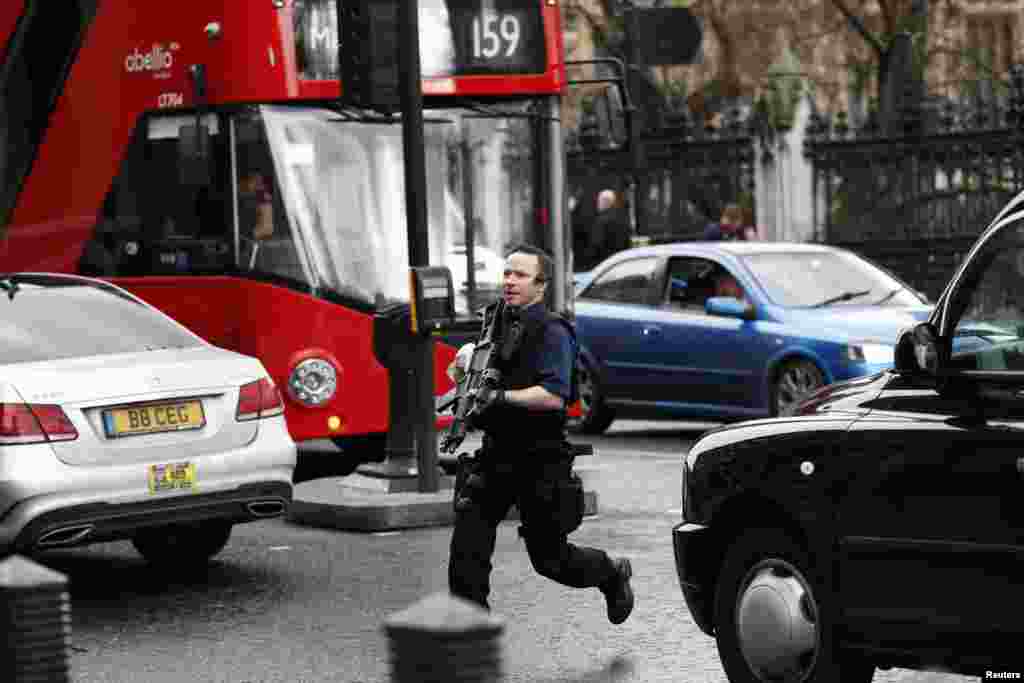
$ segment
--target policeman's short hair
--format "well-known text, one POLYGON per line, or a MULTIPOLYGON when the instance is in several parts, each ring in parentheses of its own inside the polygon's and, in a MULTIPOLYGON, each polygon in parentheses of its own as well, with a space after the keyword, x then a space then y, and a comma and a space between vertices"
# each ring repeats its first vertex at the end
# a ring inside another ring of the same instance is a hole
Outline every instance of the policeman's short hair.
POLYGON ((550 254, 543 249, 527 243, 522 243, 510 249, 506 254, 506 258, 515 253, 521 253, 534 255, 538 257, 540 269, 537 279, 538 282, 547 282, 552 280, 554 276, 554 263, 550 254))

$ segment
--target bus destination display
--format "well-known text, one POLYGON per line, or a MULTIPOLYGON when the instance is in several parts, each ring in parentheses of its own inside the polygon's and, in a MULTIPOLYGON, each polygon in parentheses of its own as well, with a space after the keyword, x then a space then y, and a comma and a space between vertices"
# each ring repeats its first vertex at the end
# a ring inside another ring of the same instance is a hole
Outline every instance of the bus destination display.
MULTIPOLYGON (((421 68, 424 79, 477 75, 542 74, 547 66, 540 0, 419 0, 419 16, 421 68)), ((300 77, 307 80, 330 80, 339 78, 338 45, 338 4, 353 0, 294 0, 293 13, 300 77)), ((400 0, 361 0, 372 3, 393 3, 400 0)))

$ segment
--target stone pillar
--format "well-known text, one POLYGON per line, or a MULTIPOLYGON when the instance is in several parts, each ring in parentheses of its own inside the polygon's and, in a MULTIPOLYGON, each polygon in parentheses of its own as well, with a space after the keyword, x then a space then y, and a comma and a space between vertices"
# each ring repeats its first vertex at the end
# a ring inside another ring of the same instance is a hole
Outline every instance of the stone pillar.
POLYGON ((390 640, 392 682, 399 683, 491 683, 502 681, 503 677, 499 637, 504 627, 503 621, 475 604, 451 595, 447 591, 434 594, 387 618, 384 628, 390 640))
POLYGON ((71 634, 71 613, 65 576, 15 554, 0 562, 0 631, 5 635, 0 644, 0 681, 7 683, 66 683, 70 680, 68 656, 71 634))

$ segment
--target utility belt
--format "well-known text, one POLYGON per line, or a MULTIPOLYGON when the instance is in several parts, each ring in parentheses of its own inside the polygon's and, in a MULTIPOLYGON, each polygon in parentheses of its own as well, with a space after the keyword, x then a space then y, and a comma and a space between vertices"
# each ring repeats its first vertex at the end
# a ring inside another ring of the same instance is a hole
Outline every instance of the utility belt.
POLYGON ((541 461, 560 461, 586 455, 593 455, 593 446, 589 444, 577 444, 568 442, 565 438, 543 439, 528 439, 520 442, 510 438, 504 437, 497 439, 490 435, 485 434, 482 443, 482 449, 485 453, 501 460, 504 453, 519 456, 526 452, 541 461))
MULTIPOLYGON (((566 536, 581 525, 585 507, 583 480, 571 470, 574 445, 563 441, 557 443, 563 458, 532 462, 526 479, 519 479, 524 474, 522 469, 506 468, 489 460, 485 446, 473 455, 464 452, 458 456, 453 496, 453 503, 456 515, 468 512, 486 500, 488 487, 497 486, 512 486, 517 488, 522 524, 520 534, 525 536, 535 529, 547 534, 552 530, 566 536)), ((592 451, 591 447, 585 445, 582 449, 592 451)))

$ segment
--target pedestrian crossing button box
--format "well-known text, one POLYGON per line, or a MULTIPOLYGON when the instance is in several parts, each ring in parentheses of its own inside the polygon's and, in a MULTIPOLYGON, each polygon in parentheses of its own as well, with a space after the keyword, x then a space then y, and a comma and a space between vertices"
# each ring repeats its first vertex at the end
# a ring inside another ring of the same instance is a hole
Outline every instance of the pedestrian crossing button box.
POLYGON ((451 326, 455 320, 453 280, 449 268, 441 266, 411 267, 411 291, 412 308, 411 325, 413 333, 428 334, 451 326))

